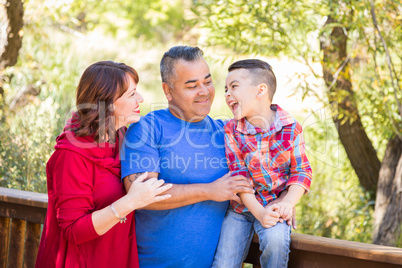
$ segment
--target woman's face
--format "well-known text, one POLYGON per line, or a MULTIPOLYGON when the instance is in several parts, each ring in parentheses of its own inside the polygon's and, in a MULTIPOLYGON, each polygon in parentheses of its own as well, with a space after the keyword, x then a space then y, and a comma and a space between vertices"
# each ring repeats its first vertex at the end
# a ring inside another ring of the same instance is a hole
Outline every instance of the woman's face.
POLYGON ((128 88, 121 97, 120 97, 113 102, 114 108, 114 112, 115 124, 116 130, 122 127, 132 123, 140 121, 140 114, 139 103, 143 103, 143 99, 139 92, 136 89, 137 85, 131 76, 129 76, 129 84, 128 88))

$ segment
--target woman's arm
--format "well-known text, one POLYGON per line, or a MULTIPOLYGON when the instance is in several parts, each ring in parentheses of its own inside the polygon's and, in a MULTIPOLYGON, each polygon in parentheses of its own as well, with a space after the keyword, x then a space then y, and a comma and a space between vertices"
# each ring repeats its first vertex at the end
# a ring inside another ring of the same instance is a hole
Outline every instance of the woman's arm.
MULTIPOLYGON (((83 243, 96 238, 105 233, 119 221, 109 206, 94 212, 95 205, 93 199, 93 168, 86 158, 77 153, 66 150, 60 150, 48 169, 48 174, 53 178, 48 194, 53 196, 55 200, 55 204, 56 216, 63 235, 65 239, 76 245, 83 243)), ((120 217, 124 217, 135 209, 145 206, 152 202, 156 202, 170 197, 168 196, 157 196, 171 187, 171 185, 161 185, 165 182, 154 179, 144 182, 145 176, 140 178, 133 188, 124 196, 117 200, 113 206, 120 217)))
POLYGON ((172 187, 172 184, 168 184, 164 185, 164 181, 156 178, 151 178, 145 181, 149 174, 144 173, 135 180, 131 186, 127 194, 113 203, 113 210, 110 206, 92 213, 92 221, 97 234, 102 235, 112 228, 119 220, 115 214, 115 211, 119 217, 123 218, 134 210, 141 208, 153 203, 165 200, 171 197, 171 194, 160 195, 172 187))

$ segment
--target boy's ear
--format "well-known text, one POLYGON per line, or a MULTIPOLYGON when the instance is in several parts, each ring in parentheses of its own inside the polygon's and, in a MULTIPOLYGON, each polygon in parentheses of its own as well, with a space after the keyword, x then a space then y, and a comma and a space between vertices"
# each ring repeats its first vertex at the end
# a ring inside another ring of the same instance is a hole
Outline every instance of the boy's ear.
POLYGON ((257 98, 261 98, 265 97, 268 93, 269 88, 268 88, 267 84, 263 83, 262 83, 258 85, 257 92, 257 98))
POLYGON ((172 100, 171 89, 169 85, 165 82, 163 82, 162 85, 163 90, 166 97, 168 101, 171 101, 172 100))

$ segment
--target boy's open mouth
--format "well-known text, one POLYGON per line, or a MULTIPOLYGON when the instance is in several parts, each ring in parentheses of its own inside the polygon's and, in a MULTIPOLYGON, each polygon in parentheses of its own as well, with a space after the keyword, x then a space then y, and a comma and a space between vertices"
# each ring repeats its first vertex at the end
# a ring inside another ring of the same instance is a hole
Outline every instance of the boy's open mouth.
POLYGON ((230 102, 229 105, 233 113, 237 108, 238 108, 239 104, 238 102, 234 101, 232 102, 230 102))

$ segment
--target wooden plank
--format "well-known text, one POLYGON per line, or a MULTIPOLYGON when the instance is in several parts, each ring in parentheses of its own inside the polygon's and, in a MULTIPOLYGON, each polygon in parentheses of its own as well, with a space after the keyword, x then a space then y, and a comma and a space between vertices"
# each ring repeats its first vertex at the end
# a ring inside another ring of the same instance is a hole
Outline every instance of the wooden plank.
POLYGON ((34 207, 22 204, 3 202, 5 201, 0 201, 0 217, 10 217, 8 218, 23 220, 32 222, 37 223, 43 223, 45 219, 46 215, 46 208, 40 207, 34 207))
MULTIPOLYGON (((359 267, 402 267, 402 249, 341 240, 294 233, 291 236, 292 240, 289 267, 350 267, 354 268, 359 267)), ((34 248, 39 239, 40 235, 40 223, 44 222, 46 214, 47 202, 47 196, 43 194, 34 193, 0 187, 0 232, 0 268, 9 268, 1 266, 2 262, 6 263, 8 257, 9 267, 22 267, 23 247, 26 221, 33 222, 28 224, 27 237, 27 249, 34 248), (8 230, 10 225, 10 219, 7 218, 13 218, 11 224, 12 234, 7 237, 8 232, 3 230, 8 230), (2 245, 11 244, 7 254, 7 247, 2 245)), ((255 234, 249 253, 247 257, 246 262, 258 267, 260 254, 258 241, 258 237, 255 234)), ((30 259, 26 264, 27 268, 30 264, 35 262, 31 259, 34 254, 31 252, 25 252, 25 258, 30 259)))
MULTIPOLYGON (((350 241, 320 237, 301 234, 291 233, 291 250, 289 263, 289 267, 350 267, 354 268, 359 267, 402 267, 402 248, 389 247, 350 241)), ((259 260, 260 254, 258 240, 258 236, 254 235, 247 258, 244 262, 259 265, 259 260)))
POLYGON ((19 268, 23 266, 23 262, 24 244, 26 229, 26 221, 15 219, 14 218, 11 222, 11 234, 10 238, 9 261, 9 268, 11 268, 15 267, 19 268))
POLYGON ((19 204, 28 206, 33 207, 47 208, 48 198, 47 194, 38 193, 26 191, 0 187, 0 201, 11 203, 19 204))
POLYGON ((292 250, 290 256, 288 267, 291 268, 340 268, 338 267, 347 268, 358 268, 362 267, 367 268, 394 268, 401 267, 401 265, 394 264, 369 260, 360 259, 343 256, 326 254, 308 251, 296 250, 292 250))
POLYGON ((0 268, 7 268, 8 251, 9 247, 10 224, 10 218, 4 217, 0 217, 0 268))
POLYGON ((37 223, 27 222, 26 231, 25 249, 24 254, 24 268, 30 268, 35 266, 36 258, 38 251, 41 233, 41 224, 37 223))
POLYGON ((302 234, 293 233, 291 236, 292 241, 291 244, 291 249, 315 252, 325 254, 337 256, 343 256, 353 258, 393 264, 402 265, 402 248, 391 247, 357 242, 341 240, 302 234))

